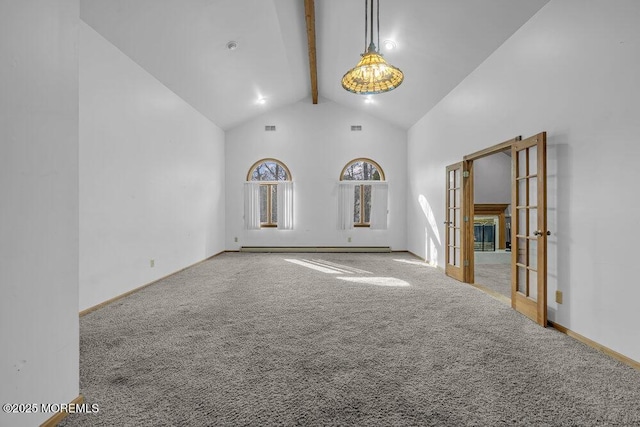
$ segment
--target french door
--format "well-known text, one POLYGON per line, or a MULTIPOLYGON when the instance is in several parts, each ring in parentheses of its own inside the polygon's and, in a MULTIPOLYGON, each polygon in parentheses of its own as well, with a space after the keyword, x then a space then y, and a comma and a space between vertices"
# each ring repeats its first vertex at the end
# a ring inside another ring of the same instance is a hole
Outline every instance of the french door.
POLYGON ((460 162, 446 167, 446 208, 445 231, 445 270, 446 274, 460 281, 464 281, 465 277, 465 256, 466 252, 465 248, 466 234, 465 219, 469 219, 465 215, 466 204, 464 203, 465 197, 464 184, 465 166, 466 162, 460 162))
POLYGON ((546 200, 546 134, 545 132, 514 143, 511 148, 512 160, 512 203, 516 204, 512 212, 512 284, 511 295, 512 307, 544 327, 547 323, 547 237, 549 233, 547 229, 546 200))

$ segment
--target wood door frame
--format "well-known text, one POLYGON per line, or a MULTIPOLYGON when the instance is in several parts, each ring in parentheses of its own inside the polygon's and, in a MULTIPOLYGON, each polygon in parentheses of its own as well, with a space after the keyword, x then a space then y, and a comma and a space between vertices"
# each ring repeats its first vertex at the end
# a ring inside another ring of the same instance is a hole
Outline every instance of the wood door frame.
POLYGON ((466 219, 463 230, 464 234, 464 238, 462 252, 464 261, 463 265, 464 277, 464 283, 470 283, 469 278, 474 278, 474 248, 473 244, 474 240, 474 226, 473 222, 474 214, 474 199, 473 191, 474 185, 473 162, 463 158, 463 170, 469 172, 463 181, 463 200, 462 213, 466 219))
POLYGON ((477 215, 498 216, 498 224, 499 230, 497 248, 495 249, 506 249, 506 219, 505 210, 510 205, 506 204, 474 204, 474 214, 473 219, 477 215))
MULTIPOLYGON (((511 139, 470 154, 463 157, 463 160, 466 164, 469 171, 469 177, 465 184, 465 201, 467 206, 465 210, 468 212, 469 218, 473 218, 475 213, 474 193, 473 162, 476 160, 506 151, 510 151, 513 144, 522 140, 522 136, 517 136, 511 139)), ((475 282, 474 259, 474 248, 473 244, 474 239, 472 221, 469 221, 470 226, 468 228, 464 250, 467 254, 468 264, 465 268, 464 282, 472 284, 475 282)))
POLYGON ((512 253, 512 307, 544 327, 547 325, 547 234, 548 236, 546 206, 547 197, 546 180, 546 132, 542 132, 514 144, 512 148, 512 200, 516 200, 513 206, 512 245, 515 249, 512 253), (530 281, 530 270, 529 248, 532 241, 536 241, 536 268, 531 270, 535 272, 535 278, 536 296, 535 300, 529 297, 530 281), (518 291, 518 269, 524 269, 526 277, 524 294, 518 291), (530 193, 530 179, 535 179, 536 198, 535 206, 531 206, 530 193), (536 148, 536 154, 535 171, 530 171, 529 152, 531 148, 536 148), (523 263, 518 263, 518 254, 520 246, 520 239, 525 241, 525 251, 523 263), (523 176, 519 170, 519 155, 521 151, 525 154, 525 169, 523 176), (518 179, 525 184, 525 198, 523 206, 519 195, 519 188, 518 179), (525 226, 524 233, 519 225, 520 211, 525 211, 525 226), (530 224, 529 210, 536 210, 536 224, 530 224))
POLYGON ((468 213, 468 179, 466 175, 468 162, 464 161, 446 166, 445 202, 445 274, 460 281, 465 282, 467 275, 467 270, 470 263, 468 259, 467 243, 469 218, 468 213), (451 250, 450 233, 452 222, 455 229, 456 223, 452 219, 450 215, 451 211, 450 178, 449 173, 456 170, 460 170, 460 181, 459 186, 455 187, 460 193, 459 224, 458 224, 460 240, 459 247, 459 267, 450 263, 451 250))
MULTIPOLYGON (((511 154, 512 177, 510 179, 512 187, 511 199, 512 213, 517 215, 517 193, 515 181, 517 176, 515 170, 517 163, 514 157, 520 148, 530 147, 531 142, 538 143, 537 156, 537 185, 538 197, 536 208, 540 210, 537 215, 536 234, 539 238, 538 248, 543 248, 537 252, 537 267, 538 287, 535 302, 524 297, 525 301, 516 291, 517 281, 513 278, 517 264, 517 251, 512 250, 512 289, 511 304, 513 308, 545 327, 547 323, 547 306, 546 283, 547 270, 546 259, 546 238, 548 234, 546 216, 546 131, 523 140, 521 135, 512 139, 476 152, 463 157, 463 161, 470 172, 468 183, 469 188, 465 188, 465 200, 472 218, 474 210, 473 161, 491 155, 509 150, 511 154)), ((475 279, 473 265, 474 254, 473 247, 473 235, 464 242, 466 251, 471 261, 465 272, 464 282, 473 284, 475 279)), ((516 228, 512 225, 511 243, 517 247, 516 237, 516 228)))

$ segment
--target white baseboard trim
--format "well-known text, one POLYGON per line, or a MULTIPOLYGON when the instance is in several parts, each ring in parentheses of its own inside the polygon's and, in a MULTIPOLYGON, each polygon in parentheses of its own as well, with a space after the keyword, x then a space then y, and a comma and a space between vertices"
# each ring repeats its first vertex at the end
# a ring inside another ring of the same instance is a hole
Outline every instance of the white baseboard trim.
POLYGON ((293 253, 297 252, 328 253, 388 253, 392 252, 391 247, 379 246, 350 246, 346 247, 332 246, 303 246, 281 247, 251 246, 244 246, 240 248, 240 252, 276 253, 293 253))

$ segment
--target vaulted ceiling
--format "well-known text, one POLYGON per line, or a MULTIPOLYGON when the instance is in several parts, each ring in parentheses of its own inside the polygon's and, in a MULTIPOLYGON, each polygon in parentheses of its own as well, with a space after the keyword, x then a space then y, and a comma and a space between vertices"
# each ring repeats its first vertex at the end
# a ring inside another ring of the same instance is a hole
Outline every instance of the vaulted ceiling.
MULTIPOLYGON (((225 131, 269 110, 306 99, 312 102, 304 0, 81 0, 81 19, 170 89, 225 131), (229 41, 237 42, 237 49, 226 48, 229 41), (264 105, 257 102, 259 98, 265 99, 264 105)), ((320 98, 364 111, 407 130, 435 105, 550 0, 380 0, 380 40, 394 40, 396 48, 390 51, 381 50, 388 62, 403 70, 405 82, 392 92, 372 96, 368 103, 365 96, 348 93, 341 86, 342 75, 356 64, 364 50, 364 0, 315 0, 315 10, 318 86, 320 98)))

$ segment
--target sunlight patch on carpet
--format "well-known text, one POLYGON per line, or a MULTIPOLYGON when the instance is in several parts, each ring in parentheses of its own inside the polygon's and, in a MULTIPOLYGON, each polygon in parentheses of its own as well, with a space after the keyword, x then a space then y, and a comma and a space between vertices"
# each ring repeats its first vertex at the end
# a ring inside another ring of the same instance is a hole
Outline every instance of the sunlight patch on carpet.
POLYGON ((337 265, 331 265, 330 263, 324 262, 321 260, 314 260, 305 259, 302 261, 309 263, 320 266, 321 267, 336 271, 343 274, 353 274, 353 272, 343 268, 341 268, 337 265))
POLYGON ((401 259, 394 259, 394 261, 395 261, 408 264, 416 265, 420 266, 427 267, 435 268, 435 266, 422 261, 411 260, 401 259))
POLYGON ((344 274, 344 272, 311 263, 304 260, 292 259, 284 259, 285 261, 302 266, 318 271, 329 274, 344 274))
POLYGON ((326 266, 330 268, 334 268, 339 270, 343 270, 349 273, 368 274, 374 274, 370 272, 353 267, 341 264, 339 264, 325 260, 319 259, 315 259, 310 261, 326 266))
POLYGON ((329 274, 372 274, 371 272, 353 267, 332 262, 320 259, 283 259, 286 261, 329 274))
POLYGON ((352 282, 373 285, 379 286, 394 287, 408 287, 411 285, 409 283, 403 280, 392 277, 337 277, 338 279, 350 282, 352 282))

